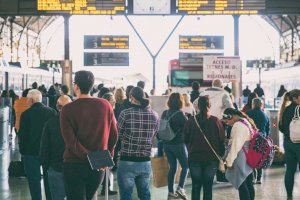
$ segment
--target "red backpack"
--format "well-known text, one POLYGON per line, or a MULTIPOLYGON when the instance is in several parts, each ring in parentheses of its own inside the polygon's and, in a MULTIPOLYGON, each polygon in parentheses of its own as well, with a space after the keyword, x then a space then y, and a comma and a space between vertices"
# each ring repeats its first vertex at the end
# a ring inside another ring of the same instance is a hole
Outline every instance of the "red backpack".
POLYGON ((272 139, 269 137, 263 137, 263 136, 259 131, 252 129, 248 123, 244 120, 240 120, 240 123, 241 122, 248 127, 252 135, 251 134, 251 139, 249 143, 249 149, 247 152, 243 146, 244 153, 245 151, 246 159, 247 163, 250 167, 259 169, 263 168, 267 168, 270 167, 273 161, 275 154, 275 150, 272 139))

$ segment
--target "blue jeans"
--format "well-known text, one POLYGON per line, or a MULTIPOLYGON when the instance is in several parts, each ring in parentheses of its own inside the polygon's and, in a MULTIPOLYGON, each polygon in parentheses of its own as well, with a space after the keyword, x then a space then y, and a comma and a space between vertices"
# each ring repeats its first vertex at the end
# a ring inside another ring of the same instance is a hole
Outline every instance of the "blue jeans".
POLYGON ((48 170, 48 179, 51 195, 51 196, 53 200, 64 200, 65 196, 65 190, 63 176, 63 172, 61 172, 57 171, 50 167, 48 170))
POLYGON ((134 186, 135 184, 137 189, 139 199, 144 200, 149 200, 151 199, 150 188, 149 190, 151 172, 152 172, 151 168, 151 164, 150 161, 142 162, 141 162, 120 161, 117 171, 117 176, 118 184, 120 192, 120 200, 132 200, 132 194, 134 186))
POLYGON ((175 176, 177 169, 177 160, 178 160, 182 168, 182 169, 178 186, 181 188, 184 188, 184 186, 188 172, 188 153, 185 144, 179 144, 173 145, 169 144, 165 144, 164 148, 165 150, 170 168, 168 174, 168 188, 169 192, 174 193, 174 187, 173 189, 175 176))
POLYGON ((194 162, 190 161, 190 170, 192 181, 192 200, 200 200, 200 194, 202 186, 203 188, 203 200, 212 200, 212 190, 214 177, 218 168, 218 161, 202 162, 194 162))
POLYGON ((41 173, 40 168, 41 166, 39 156, 23 155, 22 158, 24 162, 24 168, 28 181, 30 192, 32 200, 42 200, 41 187, 41 173))

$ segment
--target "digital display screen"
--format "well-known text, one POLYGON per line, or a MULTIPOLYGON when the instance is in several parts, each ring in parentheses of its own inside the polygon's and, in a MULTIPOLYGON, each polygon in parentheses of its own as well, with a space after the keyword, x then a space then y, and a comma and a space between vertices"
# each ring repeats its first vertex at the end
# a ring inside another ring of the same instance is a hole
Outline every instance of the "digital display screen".
POLYGON ((202 82, 203 80, 203 72, 201 71, 196 71, 178 70, 173 70, 171 76, 171 86, 184 87, 190 87, 192 83, 192 82, 197 81, 202 82))
POLYGON ((38 11, 45 11, 48 13, 60 13, 79 14, 90 15, 88 14, 106 15, 121 14, 125 14, 126 8, 126 0, 37 0, 37 7, 38 11))
POLYGON ((129 36, 109 35, 85 35, 84 38, 84 49, 129 49, 129 36))
POLYGON ((215 55, 218 56, 223 56, 223 53, 212 53, 208 54, 202 53, 179 53, 179 58, 180 66, 183 67, 203 67, 203 56, 215 55))
POLYGON ((129 66, 129 53, 127 52, 85 52, 84 55, 84 66, 129 66))
POLYGON ((237 14, 258 14, 264 11, 266 6, 266 4, 265 0, 177 0, 177 6, 176 13, 178 14, 182 14, 199 15, 197 14, 206 15, 220 15, 224 14, 228 15, 237 14))
POLYGON ((199 35, 191 36, 184 36, 180 35, 179 38, 179 49, 196 50, 223 50, 224 48, 224 37, 222 36, 203 36, 199 35))

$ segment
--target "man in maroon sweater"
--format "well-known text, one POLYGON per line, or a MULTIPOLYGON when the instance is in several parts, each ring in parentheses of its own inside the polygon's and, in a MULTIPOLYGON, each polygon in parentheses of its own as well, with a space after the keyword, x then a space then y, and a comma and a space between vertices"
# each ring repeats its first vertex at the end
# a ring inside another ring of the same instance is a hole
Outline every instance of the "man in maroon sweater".
POLYGON ((78 98, 78 99, 62 108, 61 115, 61 131, 65 142, 64 163, 63 170, 65 182, 67 198, 71 200, 92 199, 100 183, 103 178, 104 172, 100 170, 98 171, 93 171, 90 166, 87 159, 87 154, 97 150, 109 150, 113 156, 114 149, 117 139, 117 131, 116 122, 112 108, 106 100, 102 99, 94 98, 90 96, 90 91, 94 84, 94 77, 92 73, 88 71, 79 71, 75 73, 74 92, 78 98))

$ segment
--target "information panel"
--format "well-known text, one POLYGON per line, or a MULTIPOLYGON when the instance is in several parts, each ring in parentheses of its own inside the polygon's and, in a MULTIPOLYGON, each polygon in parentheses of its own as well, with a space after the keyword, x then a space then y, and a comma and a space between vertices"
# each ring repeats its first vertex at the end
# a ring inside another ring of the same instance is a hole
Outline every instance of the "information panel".
POLYGON ((203 36, 199 35, 191 36, 184 36, 180 35, 179 38, 179 49, 201 50, 212 50, 214 49, 219 50, 223 50, 224 48, 224 37, 222 36, 203 36))
POLYGON ((237 14, 258 14, 264 11, 266 6, 266 4, 265 0, 177 0, 177 6, 176 13, 181 14, 193 14, 198 15, 196 14, 209 15, 219 15, 224 14, 228 15, 237 14))
POLYGON ((85 35, 84 38, 84 49, 129 49, 129 36, 117 35, 85 35))
POLYGON ((205 80, 209 80, 220 79, 224 81, 225 82, 235 81, 239 81, 240 79, 241 61, 239 57, 223 57, 209 56, 205 56, 204 58, 203 73, 203 79, 205 80))
POLYGON ((91 53, 89 52, 85 52, 84 55, 84 66, 129 66, 129 53, 127 52, 95 52, 91 53))
POLYGON ((37 0, 37 7, 38 11, 45 11, 48 13, 59 13, 82 14, 86 14, 84 15, 93 14, 104 15, 121 14, 125 14, 126 6, 126 0, 37 0))
POLYGON ((218 56, 223 56, 223 53, 213 53, 209 54, 203 53, 179 53, 179 58, 180 66, 185 67, 203 67, 203 57, 206 56, 213 56, 211 55, 218 56))

